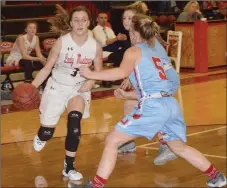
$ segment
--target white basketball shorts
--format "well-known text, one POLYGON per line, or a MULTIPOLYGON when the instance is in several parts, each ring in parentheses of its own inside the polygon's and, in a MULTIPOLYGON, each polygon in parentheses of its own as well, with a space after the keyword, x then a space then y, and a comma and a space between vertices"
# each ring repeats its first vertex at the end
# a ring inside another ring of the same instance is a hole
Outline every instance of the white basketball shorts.
POLYGON ((56 125, 58 122, 60 117, 65 110, 66 106, 67 108, 68 102, 69 100, 76 96, 80 96, 84 98, 85 103, 85 107, 83 115, 83 118, 87 118, 91 116, 89 111, 91 99, 91 93, 90 91, 82 93, 78 93, 78 91, 82 85, 84 83, 78 83, 78 85, 74 86, 69 86, 61 84, 55 81, 51 76, 48 80, 47 84, 44 91, 42 95, 40 107, 40 120, 41 124, 46 125, 56 125))

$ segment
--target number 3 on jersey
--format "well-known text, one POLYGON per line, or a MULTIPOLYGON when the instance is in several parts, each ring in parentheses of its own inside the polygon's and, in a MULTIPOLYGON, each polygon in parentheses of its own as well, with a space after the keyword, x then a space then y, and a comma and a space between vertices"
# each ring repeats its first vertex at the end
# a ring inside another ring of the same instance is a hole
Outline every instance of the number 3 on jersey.
POLYGON ((158 70, 159 71, 159 75, 160 79, 165 80, 167 80, 167 78, 164 70, 162 66, 157 64, 162 62, 161 61, 160 58, 154 57, 152 57, 153 63, 154 61, 155 66, 158 70))
POLYGON ((71 75, 71 76, 76 77, 77 74, 79 70, 79 68, 74 68, 74 70, 72 74, 71 75))

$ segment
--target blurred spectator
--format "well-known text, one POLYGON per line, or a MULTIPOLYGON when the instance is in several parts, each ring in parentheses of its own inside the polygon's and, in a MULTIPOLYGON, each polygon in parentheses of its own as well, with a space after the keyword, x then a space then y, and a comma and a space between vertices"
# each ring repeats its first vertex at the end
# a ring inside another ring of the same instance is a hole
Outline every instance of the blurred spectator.
POLYGON ((20 65, 20 66, 24 68, 25 74, 25 82, 31 82, 33 78, 32 75, 33 70, 39 70, 43 67, 46 62, 46 58, 42 55, 40 47, 39 38, 36 34, 37 32, 37 23, 31 21, 26 24, 25 31, 26 33, 23 35, 19 35, 15 42, 10 54, 6 61, 7 64, 11 66, 15 65, 16 66, 20 65), (31 56, 30 54, 31 54, 34 49, 36 53, 36 57, 31 56))
POLYGON ((221 2, 219 5, 219 11, 221 15, 222 15, 224 19, 227 19, 227 2, 221 2))
POLYGON ((113 52, 117 52, 119 50, 126 48, 128 48, 128 43, 125 43, 126 39, 127 41, 127 36, 124 34, 119 33, 117 36, 115 35, 114 31, 110 28, 106 26, 107 22, 107 14, 102 12, 98 14, 98 18, 97 19, 98 25, 93 29, 93 33, 95 38, 100 44, 103 48, 103 51, 113 52))
POLYGON ((201 19, 203 16, 200 10, 199 4, 198 2, 193 0, 193 1, 188 2, 184 8, 184 10, 179 16, 177 20, 179 22, 188 22, 188 21, 190 22, 201 19))

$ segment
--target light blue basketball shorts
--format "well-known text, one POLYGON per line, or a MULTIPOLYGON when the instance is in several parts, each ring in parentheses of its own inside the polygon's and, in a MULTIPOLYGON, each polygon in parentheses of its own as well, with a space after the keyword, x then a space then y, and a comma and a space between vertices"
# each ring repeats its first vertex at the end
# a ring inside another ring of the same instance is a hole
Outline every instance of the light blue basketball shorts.
POLYGON ((181 110, 179 105, 177 101, 174 97, 163 97, 159 98, 155 98, 147 99, 143 102, 142 107, 139 108, 138 106, 134 107, 133 111, 129 114, 124 117, 115 127, 119 131, 131 136, 146 137, 150 140, 155 136, 158 132, 163 133, 163 140, 167 142, 177 139, 179 139, 184 142, 186 142, 186 128, 181 110), (141 114, 141 116, 136 115, 134 114, 141 114))

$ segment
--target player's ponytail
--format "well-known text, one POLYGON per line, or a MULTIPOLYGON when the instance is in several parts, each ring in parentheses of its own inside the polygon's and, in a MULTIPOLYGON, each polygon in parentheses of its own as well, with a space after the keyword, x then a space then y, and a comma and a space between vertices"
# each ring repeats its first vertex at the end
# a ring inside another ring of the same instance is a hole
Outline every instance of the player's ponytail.
POLYGON ((61 5, 56 4, 56 13, 55 17, 48 19, 48 21, 51 25, 50 30, 53 32, 60 33, 58 34, 62 35, 66 34, 72 30, 71 25, 70 27, 70 22, 72 18, 74 12, 77 12, 82 11, 86 12, 90 21, 91 21, 91 14, 89 10, 86 7, 82 6, 78 6, 72 9, 69 14, 61 5))
POLYGON ((160 27, 157 23, 153 21, 154 27, 153 25, 155 32, 155 36, 163 46, 167 46, 168 44, 162 37, 160 34, 160 27))
POLYGON ((133 24, 134 30, 140 33, 141 37, 145 40, 149 42, 153 37, 157 37, 161 44, 166 45, 166 43, 162 38, 160 35, 160 29, 159 25, 155 22, 153 21, 151 17, 143 14, 135 14, 137 15, 133 16, 132 22, 133 24))
POLYGON ((63 35, 71 31, 71 28, 69 24, 69 16, 68 12, 61 6, 62 5, 56 4, 56 13, 55 17, 48 19, 47 22, 49 22, 51 25, 50 30, 53 32, 55 32, 61 35, 63 35))

